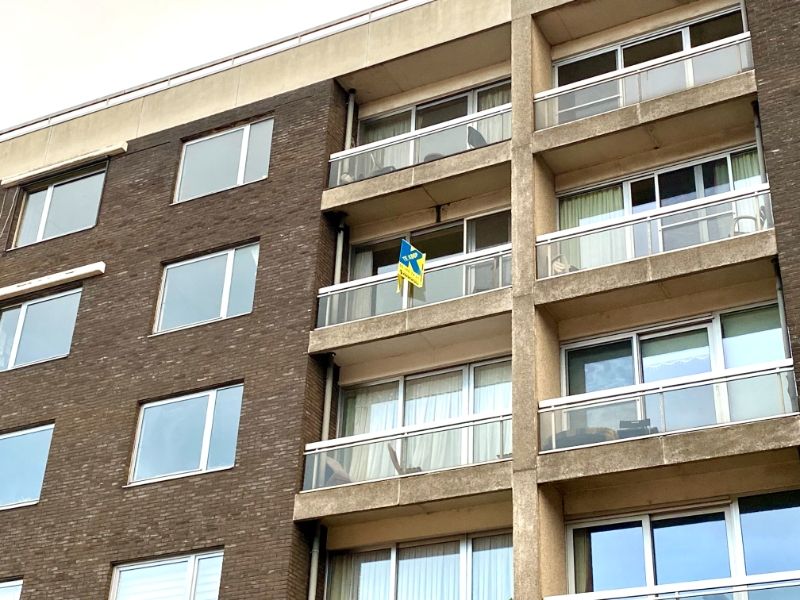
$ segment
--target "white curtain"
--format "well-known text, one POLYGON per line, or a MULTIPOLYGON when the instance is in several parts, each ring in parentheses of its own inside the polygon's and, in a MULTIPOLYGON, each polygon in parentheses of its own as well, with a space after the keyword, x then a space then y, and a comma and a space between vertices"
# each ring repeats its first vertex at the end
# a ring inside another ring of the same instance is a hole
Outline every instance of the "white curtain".
POLYGON ((762 184, 761 167, 757 151, 756 149, 753 149, 731 155, 731 161, 733 173, 734 188, 738 190, 750 188, 762 184))
MULTIPOLYGON (((407 380, 405 390, 405 425, 411 426, 416 425, 431 424, 460 416, 463 408, 463 373, 459 370, 453 372, 407 380)), ((455 429, 442 432, 418 435, 408 438, 405 453, 405 467, 419 467, 424 471, 453 466, 461 464, 461 456, 463 429, 455 429)))
MULTIPOLYGON (((396 427, 398 392, 398 382, 369 386, 344 391, 342 398, 342 424, 340 437, 344 437, 370 433, 381 433, 396 427)), ((386 442, 380 442, 355 446, 338 450, 336 459, 348 473, 352 481, 364 481, 391 476, 395 474, 390 458, 386 450, 386 442)))
MULTIPOLYGON (((610 219, 623 216, 624 208, 622 188, 619 184, 560 199, 559 205, 561 230, 593 224, 600 224, 610 219)), ((578 238, 564 241, 560 246, 560 254, 563 254, 570 266, 581 269, 616 263, 626 259, 628 254, 625 228, 620 228, 596 233, 585 233, 578 238)))
POLYGON ((390 596, 390 549, 367 552, 336 554, 332 557, 330 563, 330 586, 328 596, 329 600, 388 600, 390 596))
MULTIPOLYGON (((474 368, 474 388, 473 413, 477 416, 484 414, 492 414, 511 410, 511 360, 482 366, 474 368)), ((475 427, 473 434, 473 462, 479 462, 492 460, 511 454, 511 420, 503 422, 495 422, 475 427)))
MULTIPOLYGON (((484 119, 476 123, 475 127, 478 131, 488 143, 494 143, 510 138, 511 134, 511 124, 510 113, 500 115, 496 115, 490 118, 484 119)), ((509 83, 478 92, 477 99, 477 111, 479 112, 500 106, 511 102, 511 88, 510 83, 509 83)))
MULTIPOLYGON (((397 169, 410 165, 410 142, 405 142, 384 147, 359 155, 358 178, 368 177, 383 169, 397 169)), ((411 131, 411 111, 405 111, 398 114, 388 116, 362 123, 361 134, 359 145, 363 145, 393 137, 411 131)))
POLYGON ((476 538, 472 540, 472 600, 511 600, 513 595, 512 544, 512 534, 507 534, 476 538))
MULTIPOLYGON (((365 287, 367 288, 358 289, 347 292, 348 310, 348 320, 352 320, 369 317, 374 314, 373 302, 372 298, 373 294, 373 287, 365 287)), ((353 264, 351 268, 351 281, 372 276, 373 270, 373 254, 372 249, 368 247, 356 249, 353 256, 353 264)))
POLYGON ((450 542, 402 548, 398 550, 399 563, 398 567, 397 600, 461 600, 459 541, 450 542))

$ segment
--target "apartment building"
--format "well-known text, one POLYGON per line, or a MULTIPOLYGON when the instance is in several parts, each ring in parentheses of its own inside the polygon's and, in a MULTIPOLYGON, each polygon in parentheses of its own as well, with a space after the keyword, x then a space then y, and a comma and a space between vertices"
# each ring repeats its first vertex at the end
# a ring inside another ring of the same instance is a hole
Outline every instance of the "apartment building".
POLYGON ((780 600, 800 598, 800 416, 793 356, 800 356, 800 262, 793 237, 800 224, 791 196, 797 176, 800 117, 797 108, 800 8, 782 0, 507 0, 400 0, 308 32, 0 133, 0 524, 7 550, 0 554, 0 599, 223 600, 262 598, 334 600, 622 600, 626 598, 780 600), (397 286, 396 263, 402 239, 428 254, 424 287, 397 286))

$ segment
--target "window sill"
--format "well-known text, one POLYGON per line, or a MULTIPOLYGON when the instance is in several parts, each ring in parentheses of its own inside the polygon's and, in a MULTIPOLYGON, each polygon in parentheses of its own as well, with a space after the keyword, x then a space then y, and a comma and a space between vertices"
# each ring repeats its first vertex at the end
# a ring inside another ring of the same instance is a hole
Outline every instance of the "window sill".
POLYGON ((183 199, 179 199, 175 198, 171 203, 172 206, 180 205, 197 200, 205 198, 224 192, 252 185, 269 179, 269 175, 246 183, 232 185, 221 189, 195 196, 183 199))
POLYGON ((4 505, 0 506, 0 511, 14 510, 15 509, 31 506, 35 506, 39 503, 39 499, 28 501, 13 504, 9 505, 4 505))
POLYGON ((67 237, 73 235, 94 229, 97 225, 96 221, 92 225, 47 238, 25 244, 12 246, 6 249, 6 252, 10 252, 32 247, 54 240, 67 237))
POLYGON ((227 471, 234 469, 235 465, 231 465, 231 466, 186 473, 173 474, 139 481, 130 481, 123 486, 123 489, 135 488, 137 487, 169 481, 194 477, 227 471))
POLYGON ((0 373, 4 373, 14 371, 21 369, 59 360, 63 360, 69 357, 69 354, 65 354, 32 362, 14 366, 9 368, 4 369, 0 369, 0 373))
POLYGON ((229 321, 247 316, 253 314, 253 309, 251 311, 237 315, 212 319, 161 331, 154 331, 147 335, 148 338, 160 337, 161 336, 172 333, 221 322, 225 321, 229 321))

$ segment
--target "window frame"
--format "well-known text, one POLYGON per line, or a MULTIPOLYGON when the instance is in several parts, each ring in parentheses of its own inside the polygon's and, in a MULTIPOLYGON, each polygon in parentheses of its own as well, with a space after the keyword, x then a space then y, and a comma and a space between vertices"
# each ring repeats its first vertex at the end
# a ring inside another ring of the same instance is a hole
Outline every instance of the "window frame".
POLYGON ((558 80, 558 67, 612 51, 616 52, 616 59, 617 71, 623 68, 623 52, 625 48, 633 46, 678 32, 682 34, 683 52, 691 49, 689 34, 689 28, 693 25, 738 12, 742 18, 743 32, 749 32, 748 25, 741 3, 737 3, 724 8, 685 21, 628 38, 606 45, 552 61, 552 71, 553 89, 560 87, 558 80))
POLYGON ((214 422, 214 411, 216 404, 218 392, 237 387, 242 387, 242 400, 244 396, 244 383, 235 383, 197 392, 141 404, 138 411, 134 442, 129 468, 128 479, 125 487, 131 487, 233 469, 236 465, 236 456, 238 449, 238 426, 236 444, 234 450, 234 464, 223 467, 208 468, 208 459, 210 452, 210 445, 214 422), (142 441, 141 437, 145 411, 150 408, 171 404, 204 396, 208 397, 206 407, 200 458, 200 468, 193 470, 183 471, 147 478, 135 479, 135 473, 142 441))
POLYGON ((97 226, 104 193, 108 166, 108 161, 75 171, 71 171, 62 175, 48 178, 23 187, 23 197, 9 250, 24 248, 69 235, 92 229, 97 226), (49 237, 44 237, 44 231, 46 227, 52 201, 53 192, 55 187, 67 184, 103 173, 103 180, 98 201, 98 209, 94 216, 93 224, 49 237), (24 214, 30 194, 46 191, 45 200, 37 229, 36 240, 25 244, 20 244, 18 240, 23 220, 24 214))
POLYGON ((268 116, 240 125, 228 128, 197 138, 184 142, 182 146, 172 205, 176 205, 222 192, 268 179, 272 152, 272 141, 274 137, 274 116, 268 116), (186 156, 186 149, 190 146, 234 132, 242 129, 243 133, 239 156, 239 162, 237 172, 237 183, 221 189, 181 199, 180 192, 186 156), (272 134, 270 138, 270 149, 266 167, 267 171, 266 175, 252 181, 244 182, 244 176, 250 141, 250 130, 252 125, 267 122, 272 120, 272 134))
MULTIPOLYGON (((237 250, 254 246, 258 247, 259 255, 256 264, 256 283, 258 272, 258 260, 260 260, 260 241, 253 242, 179 261, 163 264, 160 287, 157 302, 153 329, 150 336, 159 335, 238 317, 253 313, 255 306, 248 312, 230 316, 226 315, 229 305, 233 274, 234 257, 237 250), (190 264, 223 255, 227 255, 220 308, 220 316, 167 329, 162 329, 163 314, 167 277, 169 269, 190 264)), ((255 288, 254 290, 254 304, 255 302, 255 288)))
MULTIPOLYGON (((70 347, 66 353, 30 362, 19 364, 16 363, 21 337, 27 315, 28 307, 32 305, 37 304, 75 294, 82 295, 83 287, 78 287, 66 291, 35 298, 22 302, 18 302, 0 307, 0 316, 6 312, 18 308, 20 309, 16 327, 11 347, 9 352, 8 365, 5 369, 0 369, 0 373, 16 369, 39 364, 68 357, 70 355, 72 347, 72 337, 70 340, 70 347)), ((79 315, 80 307, 80 303, 76 314, 75 325, 73 325, 73 332, 79 315)))
MULTIPOLYGON (((36 433, 41 431, 50 430, 54 432, 55 423, 51 423, 43 425, 4 433, 0 433, 0 441, 10 438, 36 433)), ((19 502, 7 505, 0 505, 0 511, 10 510, 27 506, 37 505, 41 499, 41 490, 40 488, 39 497, 35 500, 19 502)), ((45 471, 42 484, 43 487, 47 471, 47 464, 49 461, 49 449, 45 459, 45 471)), ((0 583, 1 589, 5 583, 0 583)), ((52 446, 52 432, 50 445, 52 446)), ((19 584, 23 583, 20 579, 19 584)))
POLYGON ((157 567, 165 565, 187 562, 188 564, 187 572, 188 572, 186 593, 187 592, 186 600, 194 600, 196 593, 196 584, 197 566, 200 560, 208 558, 222 557, 224 567, 224 549, 188 554, 152 560, 141 560, 116 564, 113 569, 111 588, 109 596, 109 600, 118 600, 120 578, 121 572, 139 569, 157 567))

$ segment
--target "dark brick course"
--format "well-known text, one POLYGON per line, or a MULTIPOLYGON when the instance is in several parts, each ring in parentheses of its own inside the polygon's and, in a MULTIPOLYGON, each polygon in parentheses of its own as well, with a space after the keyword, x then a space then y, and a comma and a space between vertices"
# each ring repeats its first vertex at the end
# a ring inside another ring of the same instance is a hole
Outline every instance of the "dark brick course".
POLYGON ((800 209, 798 205, 798 192, 800 188, 800 45, 800 3, 793 0, 746 0, 747 15, 752 38, 766 164, 771 188, 781 275, 783 280, 786 314, 795 364, 796 373, 800 375, 800 209))
MULTIPOLYGON (((0 287, 101 260, 107 263, 106 275, 86 280, 69 357, 0 374, 0 432, 45 422, 56 422, 40 503, 34 506, 0 512, 0 525, 5 549, 0 555, 0 580, 24 576, 23 600, 108 598, 113 564, 225 547, 220 600, 298 599, 306 596, 310 536, 292 523, 293 496, 302 484, 302 445, 319 437, 325 366, 307 355, 308 332, 315 323, 316 289, 331 282, 335 230, 319 210, 329 153, 342 148, 345 105, 343 94, 334 82, 324 82, 129 142, 127 153, 110 159, 97 227, 90 230, 0 254, 0 287), (140 403, 226 383, 244 381, 244 395, 235 468, 224 471, 125 489, 140 403), (261 242, 253 313, 155 337, 151 334, 163 263, 252 240, 261 242), (269 179, 172 206, 182 141, 262 115, 275 117, 269 179)), ((0 247, 8 247, 9 228, 5 229, 0 247)), ((8 202, 0 224, 8 219, 8 202)))

